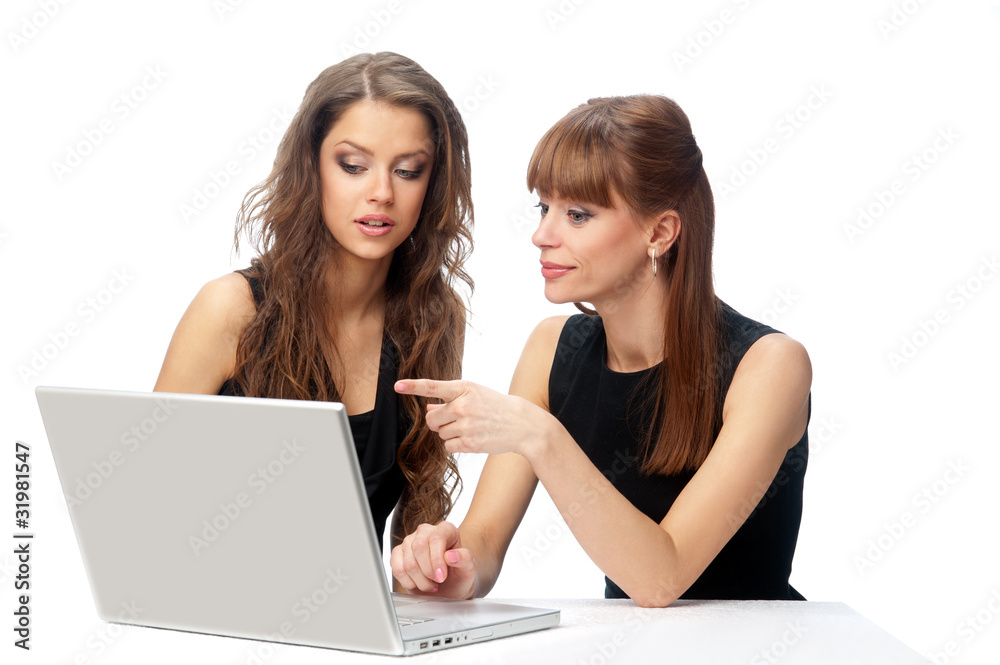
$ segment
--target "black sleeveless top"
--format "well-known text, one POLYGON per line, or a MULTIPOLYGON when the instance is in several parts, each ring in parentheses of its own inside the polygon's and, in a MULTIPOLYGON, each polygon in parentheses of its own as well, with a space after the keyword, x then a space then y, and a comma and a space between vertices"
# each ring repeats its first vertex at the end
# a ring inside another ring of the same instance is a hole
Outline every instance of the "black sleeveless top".
MULTIPOLYGON (((369 503, 378 543, 381 550, 385 522, 398 501, 405 486, 405 478, 396 461, 396 454, 399 445, 410 429, 410 417, 401 406, 394 388, 398 366, 398 351, 387 335, 383 333, 375 406, 373 410, 362 414, 348 416, 362 475, 364 479, 369 503)), ((264 295, 263 287, 259 279, 243 271, 237 271, 248 280, 255 302, 259 308, 264 295)), ((242 395, 240 388, 230 377, 221 387, 218 395, 242 395)))
MULTIPOLYGON (((657 367, 629 374, 611 371, 605 363, 606 337, 601 317, 579 314, 566 321, 558 343, 550 375, 549 388, 549 408, 591 460, 621 494, 656 523, 660 523, 681 491, 694 474, 689 472, 672 475, 643 475, 639 470, 642 461, 637 458, 644 436, 651 426, 651 405, 643 398, 657 389, 657 367)), ((681 598, 720 599, 804 599, 788 582, 801 517, 803 482, 808 453, 807 433, 788 452, 775 477, 756 505, 746 505, 744 514, 751 513, 744 524, 681 598)), ((721 396, 726 396, 739 361, 758 338, 778 331, 745 317, 722 302, 721 334, 725 345, 719 359, 721 396)), ((626 594, 610 579, 606 578, 606 598, 627 598, 626 594)))

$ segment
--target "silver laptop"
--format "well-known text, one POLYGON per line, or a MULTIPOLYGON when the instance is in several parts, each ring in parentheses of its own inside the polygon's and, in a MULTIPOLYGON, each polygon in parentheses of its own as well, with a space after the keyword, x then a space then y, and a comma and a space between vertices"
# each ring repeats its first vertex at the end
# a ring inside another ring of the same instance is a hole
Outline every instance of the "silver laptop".
POLYGON ((105 621, 390 655, 411 655, 556 626, 560 612, 481 601, 457 601, 390 593, 344 406, 337 403, 160 393, 141 393, 38 387, 36 395, 99 615, 105 621))

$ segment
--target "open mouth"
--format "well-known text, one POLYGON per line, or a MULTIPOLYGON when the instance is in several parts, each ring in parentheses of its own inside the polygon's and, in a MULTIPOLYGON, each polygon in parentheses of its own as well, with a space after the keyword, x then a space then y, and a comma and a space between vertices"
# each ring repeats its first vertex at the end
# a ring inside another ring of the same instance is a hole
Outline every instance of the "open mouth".
POLYGON ((359 231, 363 234, 370 237, 381 237, 391 233, 391 231, 395 224, 395 221, 386 215, 376 214, 370 214, 355 220, 355 224, 359 231))
POLYGON ((356 220, 356 223, 372 228, 383 228, 387 226, 392 226, 396 223, 393 219, 386 215, 382 214, 369 214, 371 215, 366 215, 356 220))

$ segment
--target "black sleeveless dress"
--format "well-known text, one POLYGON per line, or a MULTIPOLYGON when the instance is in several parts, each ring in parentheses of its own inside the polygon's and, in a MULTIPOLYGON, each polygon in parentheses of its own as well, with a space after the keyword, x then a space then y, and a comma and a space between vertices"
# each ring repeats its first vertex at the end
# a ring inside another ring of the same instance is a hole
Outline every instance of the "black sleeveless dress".
MULTIPOLYGON (((606 337, 601 317, 579 314, 568 319, 560 336, 549 379, 549 408, 592 461, 622 495, 655 522, 660 523, 683 488, 694 475, 690 472, 671 475, 641 475, 638 455, 643 434, 651 427, 651 408, 642 397, 657 388, 657 367, 633 373, 612 372, 605 363, 606 337)), ((680 597, 707 599, 804 599, 788 582, 801 517, 803 484, 808 454, 807 433, 788 452, 775 477, 757 504, 744 507, 751 515, 691 587, 680 597)), ((778 331, 739 314, 723 302, 721 331, 724 343, 719 365, 722 397, 726 395, 739 362, 756 339, 778 331)), ((605 597, 626 599, 627 595, 610 579, 606 578, 605 597)))
MULTIPOLYGON (((396 461, 396 455, 399 445, 410 429, 410 418, 399 402, 398 395, 393 388, 396 378, 398 366, 398 351, 387 335, 383 334, 375 405, 373 410, 365 413, 348 416, 360 467, 365 484, 378 544, 381 550, 385 522, 398 501, 405 486, 405 478, 396 461)), ((237 271, 248 280, 258 308, 264 296, 263 287, 259 279, 243 271, 237 271)), ((230 377, 221 387, 218 395, 241 395, 242 391, 230 377)))

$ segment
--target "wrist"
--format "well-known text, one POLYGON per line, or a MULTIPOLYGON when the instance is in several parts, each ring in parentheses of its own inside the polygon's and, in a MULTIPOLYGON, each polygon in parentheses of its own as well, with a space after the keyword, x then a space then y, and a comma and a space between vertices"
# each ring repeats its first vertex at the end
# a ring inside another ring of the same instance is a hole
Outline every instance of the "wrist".
POLYGON ((479 597, 479 577, 477 573, 473 579, 469 594, 464 598, 467 600, 471 600, 479 597))
POLYGON ((527 401, 524 406, 534 411, 530 429, 531 434, 524 441, 520 453, 534 469, 539 465, 544 465, 546 460, 551 457, 560 440, 560 436, 567 433, 559 421, 548 412, 527 401))

